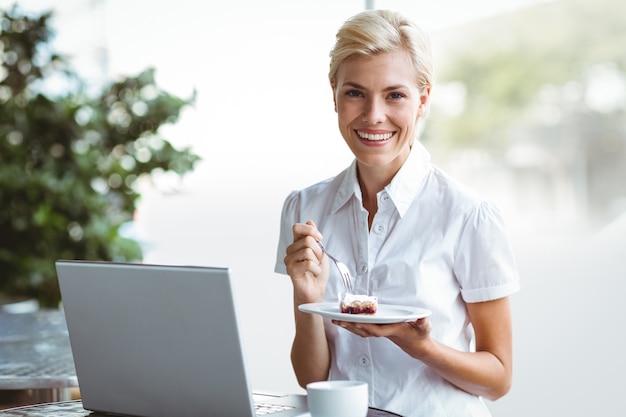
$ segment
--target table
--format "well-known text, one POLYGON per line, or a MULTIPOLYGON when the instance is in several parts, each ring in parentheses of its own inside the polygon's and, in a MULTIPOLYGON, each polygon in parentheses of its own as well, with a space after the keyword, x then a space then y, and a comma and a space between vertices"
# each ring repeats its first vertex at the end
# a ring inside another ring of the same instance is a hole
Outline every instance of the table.
MULTIPOLYGON (((84 409, 80 400, 67 401, 44 404, 39 404, 2 410, 0 410, 0 417, 85 417, 89 416, 93 417, 101 415, 84 409)), ((367 417, 401 417, 396 414, 377 409, 370 408, 367 417)))
POLYGON ((51 335, 67 335, 68 333, 64 313, 60 310, 40 310, 30 313, 19 313, 15 314, 9 313, 0 313, 0 341, 29 339, 36 338, 44 338, 51 335))
POLYGON ((71 396, 71 388, 78 385, 65 317, 63 312, 59 310, 41 310, 32 313, 16 314, 0 313, 0 390, 28 390, 29 396, 29 402, 34 403, 69 400, 71 396))

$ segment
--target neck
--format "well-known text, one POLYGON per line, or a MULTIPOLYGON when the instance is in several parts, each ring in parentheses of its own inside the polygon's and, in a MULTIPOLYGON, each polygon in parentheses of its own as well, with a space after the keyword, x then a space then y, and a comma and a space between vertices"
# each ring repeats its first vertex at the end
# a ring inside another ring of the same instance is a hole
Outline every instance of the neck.
POLYGON ((370 227, 377 210, 377 193, 383 190, 392 180, 407 159, 410 151, 410 147, 408 152, 402 154, 392 161, 386 164, 380 165, 365 165, 357 160, 357 177, 363 200, 363 206, 369 213, 368 218, 370 227))
POLYGON ((391 180, 394 176, 376 174, 378 173, 365 169, 358 168, 357 172, 357 176, 362 196, 364 208, 368 211, 368 227, 370 230, 374 217, 377 212, 377 193, 384 189, 384 188, 391 180))

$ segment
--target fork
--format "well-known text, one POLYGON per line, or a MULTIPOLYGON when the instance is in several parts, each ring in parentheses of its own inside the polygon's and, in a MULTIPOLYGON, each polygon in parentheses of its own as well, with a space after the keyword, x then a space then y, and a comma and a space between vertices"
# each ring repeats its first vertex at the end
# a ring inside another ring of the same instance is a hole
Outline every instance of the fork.
POLYGON ((339 271, 343 281, 345 288, 348 293, 352 293, 353 289, 352 282, 352 277, 348 268, 345 264, 337 259, 326 251, 326 249, 320 240, 318 244, 322 250, 334 263, 339 271))

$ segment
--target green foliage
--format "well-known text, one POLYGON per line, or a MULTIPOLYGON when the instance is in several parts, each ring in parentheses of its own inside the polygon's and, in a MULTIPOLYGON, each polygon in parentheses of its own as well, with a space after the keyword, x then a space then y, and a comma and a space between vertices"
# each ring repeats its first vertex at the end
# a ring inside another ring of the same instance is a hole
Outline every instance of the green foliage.
POLYGON ((140 261, 142 254, 138 243, 118 234, 121 224, 131 220, 139 197, 137 183, 150 179, 154 173, 169 171, 182 175, 192 170, 199 158, 188 149, 177 150, 159 134, 159 126, 176 122, 183 108, 193 103, 193 97, 186 100, 175 97, 156 87, 153 69, 148 69, 137 76, 125 78, 108 85, 97 97, 86 95, 84 86, 65 58, 48 51, 52 32, 48 25, 51 12, 32 17, 15 8, 0 13, 0 292, 33 297, 45 306, 56 305, 60 298, 53 262, 58 259, 140 261), (50 82, 67 84, 64 94, 53 96, 45 90, 50 82))
POLYGON ((576 113, 593 112, 584 101, 584 92, 587 87, 590 72, 595 66, 609 64, 626 80, 626 55, 623 50, 626 43, 626 26, 624 22, 626 3, 621 0, 562 0, 541 4, 507 16, 501 16, 458 29, 456 38, 464 41, 449 46, 445 52, 449 59, 439 68, 438 81, 443 84, 458 83, 463 85, 465 92, 464 110, 461 114, 450 116, 434 112, 428 126, 427 135, 437 134, 436 141, 446 141, 457 146, 482 146, 494 148, 505 148, 514 136, 513 132, 522 125, 527 126, 537 122, 535 107, 541 99, 541 93, 548 87, 576 92, 578 101, 568 103, 572 108, 560 108, 572 118, 577 118, 576 113))

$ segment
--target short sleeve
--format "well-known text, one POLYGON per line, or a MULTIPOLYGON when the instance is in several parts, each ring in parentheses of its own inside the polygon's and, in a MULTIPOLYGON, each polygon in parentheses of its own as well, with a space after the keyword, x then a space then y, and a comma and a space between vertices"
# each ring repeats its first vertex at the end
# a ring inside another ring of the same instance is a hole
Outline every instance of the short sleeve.
POLYGON ((276 255, 275 272, 282 274, 287 274, 286 267, 284 263, 284 258, 286 255, 286 247, 293 242, 293 226, 297 221, 297 213, 299 213, 300 200, 298 191, 294 191, 284 201, 281 214, 279 238, 276 255))
POLYGON ((460 286, 463 299, 467 303, 489 301, 508 296, 520 290, 519 277, 516 262, 501 214, 495 206, 487 202, 480 202, 469 215, 461 232, 455 256, 454 271, 460 286))

